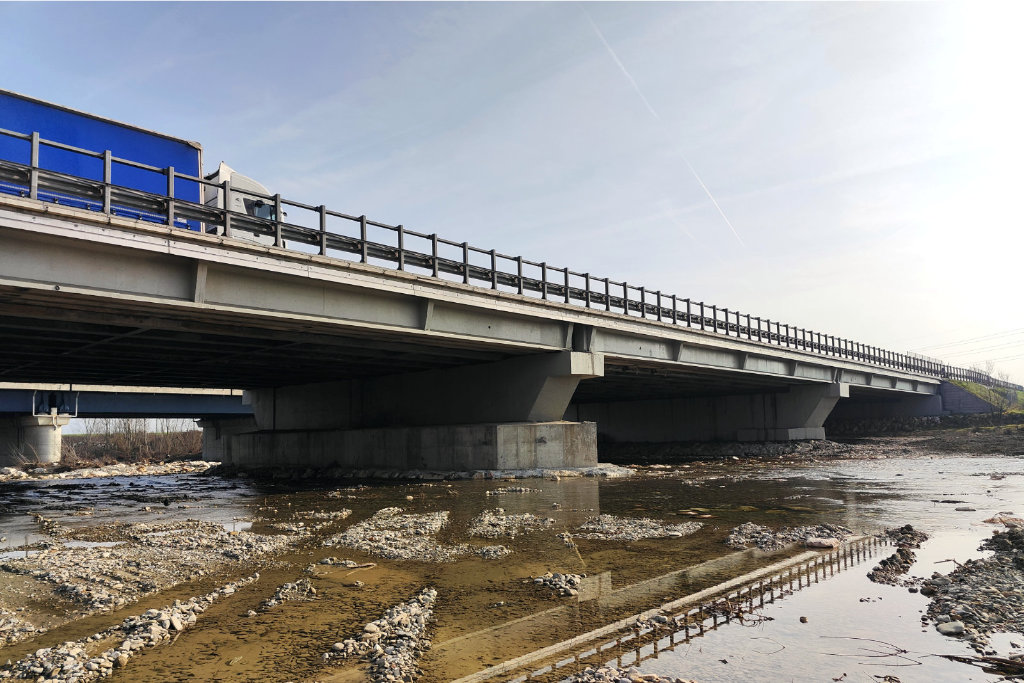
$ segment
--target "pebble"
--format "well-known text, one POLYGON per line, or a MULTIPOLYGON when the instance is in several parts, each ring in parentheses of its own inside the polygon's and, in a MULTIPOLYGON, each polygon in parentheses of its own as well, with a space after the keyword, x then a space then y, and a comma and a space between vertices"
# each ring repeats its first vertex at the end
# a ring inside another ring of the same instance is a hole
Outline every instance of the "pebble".
POLYGON ((966 561, 948 575, 935 574, 923 584, 921 592, 932 596, 925 618, 935 621, 940 632, 950 631, 947 635, 958 635, 981 654, 991 653, 990 637, 994 633, 1024 633, 1024 529, 1011 528, 1006 531, 998 531, 983 542, 980 549, 996 551, 991 557, 966 561))
MULTIPOLYGON (((888 529, 878 536, 893 543, 897 546, 897 552, 880 561, 867 575, 870 580, 876 583, 908 586, 912 588, 916 587, 918 582, 914 580, 902 580, 900 577, 908 572, 916 560, 916 555, 911 548, 919 548, 921 543, 927 540, 927 534, 916 530, 909 524, 902 527, 888 529)), ((927 595, 929 590, 929 586, 921 586, 921 592, 927 595)))
POLYGON ((562 596, 574 596, 578 595, 579 589, 586 574, 576 574, 556 572, 548 572, 543 575, 531 578, 535 585, 550 589, 562 596))
POLYGON ((411 600, 388 609, 381 618, 364 626, 362 634, 357 638, 349 638, 333 644, 330 651, 322 655, 323 661, 327 662, 334 658, 360 657, 369 662, 367 675, 369 680, 375 682, 415 680, 421 673, 417 665, 421 653, 430 647, 431 643, 425 636, 427 626, 432 619, 433 607, 438 592, 432 588, 425 588, 411 600))
POLYGON ((650 538, 680 537, 690 535, 702 528, 704 524, 697 522, 685 522, 681 524, 668 524, 648 518, 626 518, 603 514, 589 519, 577 529, 576 536, 587 539, 632 541, 650 538))
POLYGON ((489 538, 495 538, 504 537, 513 538, 520 533, 532 531, 550 526, 556 522, 553 518, 543 518, 530 513, 514 514, 506 514, 504 508, 496 508, 492 510, 485 510, 471 521, 468 531, 470 536, 489 538))
POLYGON ((309 578, 301 578, 296 581, 283 584, 277 588, 273 596, 263 601, 261 609, 265 611, 285 602, 297 600, 301 600, 306 601, 315 599, 317 595, 317 590, 313 587, 309 578))
POLYGON ((196 624, 198 616, 217 599, 259 579, 259 573, 228 584, 208 594, 184 601, 176 600, 174 604, 159 610, 151 609, 140 615, 126 618, 119 625, 76 641, 69 641, 54 647, 38 649, 32 654, 16 662, 7 664, 0 669, 0 680, 15 679, 39 679, 45 672, 48 683, 76 683, 108 677, 114 668, 125 668, 132 657, 143 649, 153 647, 173 638, 164 623, 178 633, 196 624), (96 655, 89 655, 89 643, 105 639, 120 640, 121 644, 96 655))
POLYGON ((608 666, 599 668, 589 667, 565 680, 570 683, 698 683, 694 680, 676 677, 662 676, 655 674, 645 674, 635 667, 624 669, 608 666))
POLYGON ((852 531, 845 527, 831 524, 786 528, 775 531, 767 527, 750 522, 746 522, 732 529, 726 540, 726 544, 732 549, 743 549, 753 546, 765 551, 771 551, 780 549, 791 543, 802 543, 807 544, 810 539, 820 543, 826 543, 825 539, 835 539, 841 542, 852 535, 852 531))
POLYGON ((296 539, 281 535, 263 535, 246 532, 228 532, 221 524, 187 520, 182 522, 121 524, 111 525, 107 530, 111 537, 124 540, 118 545, 107 547, 66 547, 59 541, 49 549, 34 553, 26 558, 18 557, 0 561, 0 570, 30 576, 39 581, 52 584, 60 595, 85 607, 87 613, 109 611, 131 604, 144 596, 183 582, 197 579, 226 564, 246 562, 283 549, 296 539))
POLYGON ((489 496, 501 495, 515 493, 523 493, 540 492, 542 489, 536 489, 520 486, 508 486, 506 487, 500 487, 496 489, 486 491, 486 495, 489 496))
POLYGON ((369 519, 351 526, 347 530, 324 541, 324 546, 343 546, 389 559, 399 559, 438 563, 451 562, 463 556, 476 554, 486 559, 500 557, 512 552, 502 546, 490 546, 483 548, 476 548, 468 544, 445 545, 437 542, 435 537, 448 523, 450 511, 416 514, 403 514, 403 508, 389 507, 380 510, 369 519))
POLYGON ((181 474, 203 473, 219 463, 198 460, 161 463, 138 464, 120 463, 107 466, 64 471, 58 473, 50 472, 48 468, 38 468, 28 471, 13 467, 0 467, 0 482, 15 480, 57 480, 113 477, 117 476, 181 474))

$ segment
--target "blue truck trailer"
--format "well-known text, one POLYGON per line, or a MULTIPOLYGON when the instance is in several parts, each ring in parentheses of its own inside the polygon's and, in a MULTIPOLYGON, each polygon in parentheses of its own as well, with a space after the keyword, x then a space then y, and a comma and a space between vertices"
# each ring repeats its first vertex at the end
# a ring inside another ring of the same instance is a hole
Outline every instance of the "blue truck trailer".
MULTIPOLYGON (((275 220, 275 206, 269 191, 259 183, 234 171, 222 162, 215 172, 203 177, 202 148, 200 144, 0 89, 0 192, 157 223, 220 234, 226 233, 225 209, 254 219, 275 220)), ((232 237, 273 245, 274 241, 263 223, 241 220, 230 233, 232 237)))
MULTIPOLYGON (((85 179, 102 182, 106 172, 111 183, 119 187, 150 194, 167 195, 168 182, 165 170, 170 166, 177 174, 199 178, 202 173, 202 149, 200 144, 86 113, 5 90, 0 91, 0 192, 29 196, 32 180, 3 162, 31 167, 34 153, 37 168, 52 172, 45 187, 37 189, 37 198, 83 208, 101 209, 102 197, 93 195, 71 179, 85 179), (103 153, 108 151, 110 160, 106 163, 103 153), (33 134, 39 141, 33 145, 33 134)), ((204 200, 202 188, 198 182, 175 178, 172 191, 175 199, 201 204, 204 200)), ((147 220, 155 219, 146 202, 130 200, 115 208, 115 213, 147 220)), ((177 227, 186 227, 188 222, 180 221, 177 227)), ((198 223, 192 221, 192 229, 198 229, 198 223)))

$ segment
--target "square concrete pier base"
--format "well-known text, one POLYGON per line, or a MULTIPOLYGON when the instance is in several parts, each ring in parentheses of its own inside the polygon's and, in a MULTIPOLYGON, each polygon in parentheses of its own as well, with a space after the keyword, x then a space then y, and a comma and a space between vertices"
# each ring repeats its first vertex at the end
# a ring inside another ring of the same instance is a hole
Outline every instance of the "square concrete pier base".
POLYGON ((592 422, 557 422, 498 423, 353 430, 291 431, 262 431, 225 436, 222 463, 245 468, 293 467, 454 471, 503 469, 572 468, 597 466, 596 424, 592 422))

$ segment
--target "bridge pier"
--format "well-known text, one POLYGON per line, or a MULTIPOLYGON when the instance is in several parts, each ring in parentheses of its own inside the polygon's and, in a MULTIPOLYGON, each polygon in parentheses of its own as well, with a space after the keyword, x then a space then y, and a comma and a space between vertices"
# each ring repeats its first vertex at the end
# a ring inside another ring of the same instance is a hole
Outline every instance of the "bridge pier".
POLYGON ((59 462, 61 457, 62 437, 62 428, 68 424, 71 419, 70 415, 53 414, 0 418, 0 466, 9 466, 30 463, 50 464, 59 462))
POLYGON ((212 462, 224 462, 226 445, 231 436, 243 433, 255 431, 257 429, 255 419, 251 416, 242 416, 229 418, 205 418, 198 420, 198 425, 203 429, 202 444, 202 454, 204 460, 212 462))
POLYGON ((825 438, 823 422, 840 398, 849 397, 849 386, 844 383, 793 385, 787 390, 770 393, 575 404, 567 411, 567 418, 596 421, 600 435, 622 442, 723 441, 775 441, 825 438))
POLYGON ((564 421, 563 416, 580 380, 603 375, 603 357, 597 353, 566 351, 515 357, 498 362, 371 378, 250 391, 256 430, 225 436, 222 463, 252 467, 290 466, 452 470, 584 467, 597 465, 596 426, 564 421))

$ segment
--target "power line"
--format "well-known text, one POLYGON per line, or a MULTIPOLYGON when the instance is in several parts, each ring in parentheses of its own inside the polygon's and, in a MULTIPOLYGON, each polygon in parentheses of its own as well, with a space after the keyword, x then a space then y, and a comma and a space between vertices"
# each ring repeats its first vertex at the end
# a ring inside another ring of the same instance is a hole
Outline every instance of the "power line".
POLYGON ((960 340, 946 343, 920 347, 916 350, 922 350, 942 348, 953 346, 958 346, 980 341, 987 341, 996 338, 1010 336, 1016 334, 1024 333, 1024 328, 1017 329, 970 338, 960 340))
POLYGON ((987 352, 993 350, 1008 348, 1024 347, 1024 340, 1017 342, 1012 342, 984 347, 982 347, 972 350, 946 352, 942 355, 957 357, 968 355, 974 355, 987 352))

